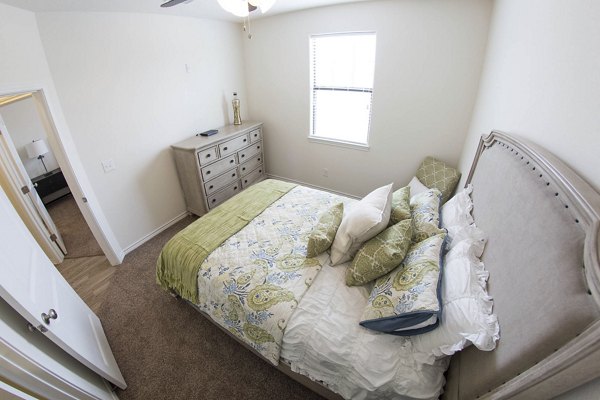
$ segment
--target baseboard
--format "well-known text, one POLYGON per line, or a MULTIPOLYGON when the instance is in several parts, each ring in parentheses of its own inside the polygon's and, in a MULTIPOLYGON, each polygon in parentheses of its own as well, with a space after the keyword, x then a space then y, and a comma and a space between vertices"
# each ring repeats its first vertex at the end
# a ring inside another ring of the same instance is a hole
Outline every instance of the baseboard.
POLYGON ((301 181, 292 179, 271 174, 266 174, 267 178, 270 178, 289 182, 309 187, 315 189, 325 191, 334 194, 355 199, 361 199, 361 197, 346 193, 337 191, 319 186, 311 184, 301 181))
POLYGON ((123 256, 129 253, 145 243, 154 237, 184 218, 188 215, 188 212, 186 211, 172 219, 156 229, 130 245, 123 249, 123 256))

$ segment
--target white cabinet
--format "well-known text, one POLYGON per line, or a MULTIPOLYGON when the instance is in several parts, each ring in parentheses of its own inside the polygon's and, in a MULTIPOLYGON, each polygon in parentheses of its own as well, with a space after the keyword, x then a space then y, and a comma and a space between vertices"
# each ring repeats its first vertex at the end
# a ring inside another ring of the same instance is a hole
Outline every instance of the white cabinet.
POLYGON ((265 175, 262 132, 262 123, 256 122, 245 122, 241 125, 231 125, 219 128, 219 133, 208 137, 196 136, 172 145, 175 160, 180 181, 184 194, 188 211, 200 216, 204 214, 252 184, 264 179, 265 175))

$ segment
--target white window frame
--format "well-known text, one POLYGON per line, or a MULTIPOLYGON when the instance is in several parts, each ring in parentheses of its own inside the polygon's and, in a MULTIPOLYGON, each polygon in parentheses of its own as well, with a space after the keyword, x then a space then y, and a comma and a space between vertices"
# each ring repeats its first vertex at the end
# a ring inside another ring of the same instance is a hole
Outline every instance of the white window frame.
POLYGON ((310 123, 310 130, 308 136, 308 140, 312 142, 326 144, 341 147, 351 148, 366 151, 370 150, 370 136, 372 117, 372 111, 374 87, 374 82, 372 88, 359 88, 323 87, 316 90, 338 90, 368 92, 372 93, 369 112, 369 122, 367 127, 366 138, 365 142, 356 142, 314 135, 314 102, 315 94, 314 75, 315 63, 312 45, 312 39, 318 37, 330 36, 359 35, 376 35, 376 31, 354 31, 352 32, 343 32, 320 34, 313 34, 309 36, 309 45, 310 73, 309 77, 310 83, 310 113, 309 117, 310 123))

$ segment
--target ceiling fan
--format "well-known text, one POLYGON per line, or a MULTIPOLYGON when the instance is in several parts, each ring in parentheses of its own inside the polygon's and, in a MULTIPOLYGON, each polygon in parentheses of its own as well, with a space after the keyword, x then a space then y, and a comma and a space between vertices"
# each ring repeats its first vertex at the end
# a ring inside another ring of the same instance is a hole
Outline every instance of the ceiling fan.
MULTIPOLYGON (((239 17, 247 17, 250 12, 254 11, 259 7, 262 13, 264 13, 270 9, 276 0, 217 0, 220 6, 225 10, 239 17)), ((160 5, 163 7, 171 7, 183 3, 188 3, 194 0, 170 0, 160 5)))

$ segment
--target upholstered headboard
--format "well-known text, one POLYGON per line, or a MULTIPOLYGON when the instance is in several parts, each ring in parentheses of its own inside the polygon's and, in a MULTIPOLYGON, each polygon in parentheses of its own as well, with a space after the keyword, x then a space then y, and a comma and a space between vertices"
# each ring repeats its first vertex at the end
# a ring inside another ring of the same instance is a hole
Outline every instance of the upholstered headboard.
POLYGON ((550 153, 526 141, 495 131, 481 139, 467 182, 473 184, 473 214, 476 224, 489 235, 482 259, 490 275, 488 287, 501 328, 501 338, 494 352, 482 352, 472 347, 452 357, 444 399, 495 398, 548 399, 600 376, 600 269, 599 254, 600 196, 572 170, 550 153))

